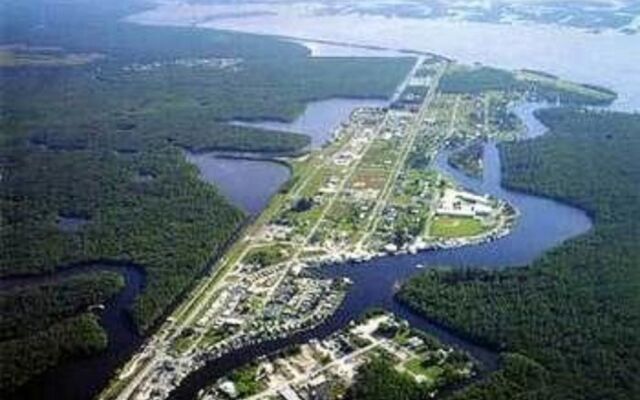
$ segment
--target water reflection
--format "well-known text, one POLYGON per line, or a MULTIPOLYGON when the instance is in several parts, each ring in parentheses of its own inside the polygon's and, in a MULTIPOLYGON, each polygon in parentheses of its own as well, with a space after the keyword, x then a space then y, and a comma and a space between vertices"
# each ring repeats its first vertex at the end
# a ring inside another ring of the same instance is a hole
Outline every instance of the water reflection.
POLYGON ((232 203, 251 215, 257 215, 267 206, 271 198, 290 177, 290 170, 284 164, 268 160, 232 157, 222 153, 210 152, 208 153, 186 153, 187 160, 198 167, 202 180, 215 186, 232 203))
POLYGON ((310 136, 312 140, 311 147, 318 148, 324 145, 330 141, 335 130, 342 122, 346 121, 354 110, 361 107, 383 107, 388 105, 388 101, 384 100, 368 99, 356 99, 334 98, 333 99, 321 100, 308 103, 303 113, 293 121, 289 123, 285 122, 269 120, 257 121, 247 121, 235 120, 230 123, 237 125, 258 128, 269 130, 292 132, 305 134, 310 136))

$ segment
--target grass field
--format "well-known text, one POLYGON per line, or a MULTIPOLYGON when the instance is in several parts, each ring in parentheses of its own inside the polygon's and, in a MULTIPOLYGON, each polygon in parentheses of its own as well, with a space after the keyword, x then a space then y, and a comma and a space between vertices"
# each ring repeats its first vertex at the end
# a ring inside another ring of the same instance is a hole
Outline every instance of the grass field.
POLYGON ((561 90, 571 91, 603 100, 608 100, 616 96, 604 88, 591 87, 576 83, 528 71, 518 71, 516 74, 516 78, 521 80, 541 83, 554 86, 561 90))
POLYGON ((37 52, 19 52, 0 48, 0 67, 43 66, 41 67, 62 66, 74 66, 86 64, 104 57, 99 54, 69 54, 58 52, 39 53, 37 52))
POLYGON ((439 375, 443 372, 442 368, 436 365, 427 367, 423 366, 423 360, 419 358, 414 358, 410 360, 405 364, 406 370, 410 372, 414 375, 424 377, 427 383, 432 384, 436 381, 439 375))
POLYGON ((359 168, 349 183, 349 187, 355 189, 371 189, 380 190, 384 187, 389 175, 390 169, 369 169, 359 168))
POLYGON ((487 228, 479 220, 468 217, 453 217, 440 216, 435 218, 434 217, 430 230, 431 237, 450 238, 474 236, 483 233, 487 228))
POLYGON ((251 249, 243 259, 244 263, 261 265, 261 267, 265 267, 277 264, 285 260, 290 252, 289 246, 278 244, 274 244, 251 249))

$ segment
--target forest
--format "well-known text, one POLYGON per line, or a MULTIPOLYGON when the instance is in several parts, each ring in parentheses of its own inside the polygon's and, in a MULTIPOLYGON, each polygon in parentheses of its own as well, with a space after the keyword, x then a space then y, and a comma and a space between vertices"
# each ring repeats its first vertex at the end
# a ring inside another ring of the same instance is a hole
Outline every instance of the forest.
MULTIPOLYGON (((64 2, 41 14, 39 6, 54 7, 51 3, 31 0, 10 6, 2 3, 2 12, 10 23, 3 27, 2 43, 20 43, 37 50, 50 45, 72 54, 100 54, 84 65, 0 67, 0 82, 3 98, 0 120, 0 279, 12 279, 17 275, 53 274, 65 267, 102 260, 133 263, 143 269, 146 282, 130 313, 140 333, 147 335, 233 239, 246 218, 213 187, 199 180, 197 169, 185 160, 184 151, 226 150, 277 153, 301 152, 311 140, 302 134, 263 131, 228 125, 228 121, 236 118, 293 120, 311 100, 333 97, 388 97, 413 65, 411 58, 387 59, 311 58, 306 47, 266 37, 208 30, 137 26, 120 20, 133 10, 127 1, 102 2, 91 9, 64 2), (67 220, 80 221, 74 229, 63 226, 67 220), (42 25, 42 14, 52 18, 42 25)), ((3 390, 26 383, 29 377, 68 358, 105 349, 107 336, 97 317, 85 311, 87 302, 107 299, 123 285, 100 274, 87 274, 84 278, 61 281, 62 287, 0 292, 1 307, 16 309, 1 320, 9 331, 0 341, 3 390), (53 290, 64 292, 64 298, 43 299, 53 290), (26 368, 36 362, 41 368, 26 368)))
POLYGON ((28 335, 48 327, 57 320, 66 318, 86 309, 90 306, 102 304, 123 288, 125 284, 122 276, 116 273, 104 271, 95 273, 91 276, 81 275, 68 278, 59 283, 54 282, 9 289, 2 294, 11 294, 0 298, 0 310, 2 311, 0 319, 0 338, 4 340, 28 335))
POLYGON ((640 232, 640 166, 637 161, 640 154, 640 115, 615 112, 561 108, 538 110, 537 115, 551 132, 532 140, 504 143, 500 147, 503 160, 504 184, 512 188, 562 200, 585 210, 593 217, 595 224, 592 231, 553 250, 529 266, 503 270, 431 270, 408 281, 399 293, 399 299, 420 313, 452 329, 461 335, 501 352, 516 353, 537 367, 525 369, 525 381, 508 372, 509 363, 485 381, 456 394, 455 399, 533 398, 538 399, 635 399, 640 391, 638 375, 640 355, 640 271, 640 250, 636 244, 640 232))
POLYGON ((58 360, 75 355, 89 354, 106 347, 107 339, 95 316, 87 311, 90 306, 103 304, 124 287, 123 277, 117 273, 104 271, 75 276, 60 281, 12 288, 1 292, 0 301, 0 357, 3 366, 0 376, 0 387, 5 388, 21 384, 33 375, 43 371, 50 365, 54 365, 58 360))

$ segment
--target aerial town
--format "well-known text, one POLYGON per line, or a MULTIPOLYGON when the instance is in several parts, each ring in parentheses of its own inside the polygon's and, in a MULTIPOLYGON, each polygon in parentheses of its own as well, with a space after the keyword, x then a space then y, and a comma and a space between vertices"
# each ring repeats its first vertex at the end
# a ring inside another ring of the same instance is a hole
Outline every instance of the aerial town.
POLYGON ((475 375, 476 364, 467 354, 443 345, 432 337, 409 327, 407 322, 398 319, 389 313, 372 312, 359 321, 321 341, 314 339, 306 343, 271 356, 260 359, 240 369, 231 372, 200 393, 199 400, 210 400, 243 398, 258 399, 281 398, 287 400, 339 398, 350 385, 359 366, 373 359, 382 359, 393 364, 398 371, 406 372, 417 381, 430 385, 430 396, 435 396, 440 388, 466 380, 475 375))
MULTIPOLYGON (((388 108, 363 108, 355 110, 348 121, 337 127, 332 141, 319 150, 288 161, 294 167, 293 183, 275 197, 268 207, 220 262, 216 270, 221 274, 204 281, 196 290, 196 295, 177 310, 160 331, 120 372, 116 382, 103 394, 103 398, 115 398, 165 399, 186 375, 202 366, 208 361, 245 346, 279 338, 316 326, 340 306, 350 281, 319 278, 307 272, 313 267, 344 261, 357 262, 399 253, 411 253, 436 248, 461 246, 495 239, 509 232, 517 217, 517 211, 504 201, 464 190, 432 167, 436 155, 441 149, 496 135, 509 135, 514 133, 488 127, 488 99, 461 95, 443 95, 435 90, 449 62, 436 57, 420 57, 408 80, 388 108)), ((234 393, 232 386, 223 382, 213 391, 234 393)), ((368 334, 367 339, 378 346, 381 342, 368 334)), ((315 344, 318 352, 324 347, 332 344, 315 344)), ((282 396, 294 399, 287 388, 282 396)), ((338 354, 330 354, 329 359, 340 358, 338 354)))

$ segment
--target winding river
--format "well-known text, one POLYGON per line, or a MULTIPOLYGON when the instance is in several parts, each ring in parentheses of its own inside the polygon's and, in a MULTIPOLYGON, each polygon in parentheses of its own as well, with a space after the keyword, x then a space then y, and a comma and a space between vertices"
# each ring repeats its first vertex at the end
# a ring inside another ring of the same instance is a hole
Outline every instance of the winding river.
MULTIPOLYGON (((436 168, 466 188, 481 193, 486 193, 509 202, 519 210, 520 216, 512 232, 508 235, 492 242, 453 249, 427 251, 414 255, 404 255, 385 257, 362 263, 348 263, 324 267, 314 272, 324 276, 349 278, 354 282, 343 303, 334 315, 315 328, 285 338, 246 347, 210 361, 202 368, 189 375, 171 395, 172 399, 193 399, 199 391, 232 369, 236 368, 258 357, 272 353, 289 345, 302 343, 314 338, 323 338, 343 328, 371 307, 382 307, 406 319, 415 327, 431 333, 445 343, 464 349, 480 361, 484 370, 494 370, 497 365, 497 354, 460 338, 443 328, 414 313, 394 299, 395 288, 398 284, 419 272, 415 265, 436 266, 499 268, 528 264, 547 251, 567 240, 591 230, 591 220, 584 212, 556 201, 507 190, 501 187, 501 169, 499 152, 495 143, 487 143, 485 147, 483 159, 484 170, 482 179, 471 178, 450 167, 446 161, 448 152, 441 152, 435 161, 436 168)), ((527 128, 527 137, 535 137, 544 133, 544 126, 533 118, 523 118, 527 128)), ((530 115, 538 105, 524 106, 521 112, 530 115)))

